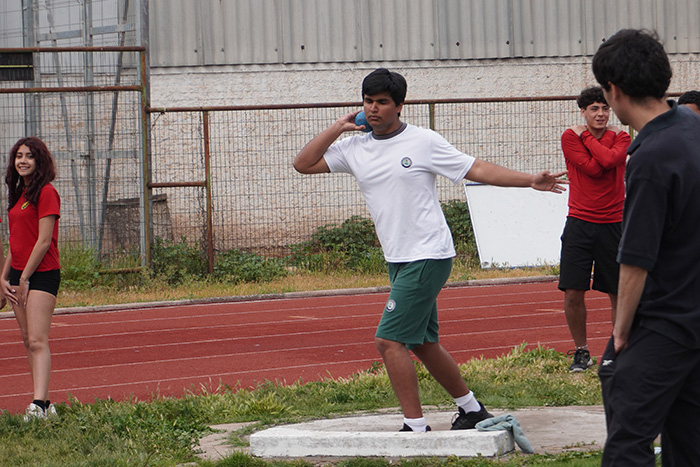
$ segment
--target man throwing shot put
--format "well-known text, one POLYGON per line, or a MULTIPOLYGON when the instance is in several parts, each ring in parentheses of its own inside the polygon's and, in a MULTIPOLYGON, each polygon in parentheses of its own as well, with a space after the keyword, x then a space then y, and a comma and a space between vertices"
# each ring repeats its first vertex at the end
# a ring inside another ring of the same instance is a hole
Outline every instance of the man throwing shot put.
POLYGON ((410 350, 420 359, 430 373, 456 401, 458 413, 451 429, 472 429, 479 421, 493 417, 468 388, 455 361, 439 342, 436 300, 439 292, 449 277, 455 252, 449 228, 441 210, 435 183, 438 174, 457 184, 463 179, 500 186, 527 187, 559 193, 565 190, 558 178, 566 172, 553 175, 545 171, 533 176, 476 159, 457 150, 436 132, 404 123, 399 119, 407 89, 406 81, 400 74, 380 68, 367 75, 362 84, 363 108, 372 132, 352 136, 333 144, 341 134, 366 128, 355 124, 356 111, 343 116, 310 141, 296 156, 293 167, 300 173, 309 174, 340 172, 352 174, 356 179, 373 218, 388 266, 391 292, 376 332, 375 341, 404 414, 404 427, 399 431, 428 431, 419 397, 417 378, 410 350))
POLYGON ((624 174, 627 155, 626 150, 631 141, 631 137, 617 126, 608 126, 610 111, 600 86, 586 88, 580 93, 576 101, 586 125, 579 124, 569 127, 561 136, 561 144, 570 180, 569 210, 562 237, 559 288, 564 291, 564 309, 569 328, 576 347, 570 372, 581 372, 593 364, 588 348, 586 327, 587 313, 584 295, 591 286, 591 272, 594 266, 593 289, 609 294, 614 324, 616 310, 619 267, 616 260, 621 229, 622 211, 624 200, 624 174))
POLYGON ((599 369, 607 426, 607 436, 601 466, 652 467, 656 465, 652 444, 661 432, 663 467, 697 466, 700 460, 700 282, 700 250, 697 240, 700 219, 700 117, 689 109, 665 98, 672 76, 670 61, 656 34, 627 28, 612 35, 599 47, 592 61, 592 69, 598 83, 603 87, 606 100, 623 124, 628 124, 639 133, 628 149, 630 156, 625 175, 626 195, 618 260, 620 266, 617 314, 612 336, 604 353, 599 369))

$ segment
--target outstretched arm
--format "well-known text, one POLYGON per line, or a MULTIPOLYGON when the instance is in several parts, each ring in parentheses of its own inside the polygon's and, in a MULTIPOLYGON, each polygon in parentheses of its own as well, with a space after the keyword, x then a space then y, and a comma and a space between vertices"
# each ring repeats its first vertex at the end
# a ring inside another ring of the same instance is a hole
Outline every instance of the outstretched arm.
POLYGON ((347 114, 339 119, 310 141, 296 156, 293 163, 294 169, 301 173, 306 174, 326 173, 331 172, 323 157, 326 151, 341 134, 348 131, 356 131, 361 130, 365 127, 355 125, 354 120, 359 111, 347 114))
POLYGON ((507 187, 529 187, 541 191, 551 191, 557 193, 562 193, 565 189, 564 184, 568 184, 568 181, 560 179, 568 172, 564 171, 559 173, 552 174, 548 171, 543 171, 537 174, 533 175, 511 170, 496 164, 477 159, 467 174, 465 178, 472 181, 496 186, 507 187))

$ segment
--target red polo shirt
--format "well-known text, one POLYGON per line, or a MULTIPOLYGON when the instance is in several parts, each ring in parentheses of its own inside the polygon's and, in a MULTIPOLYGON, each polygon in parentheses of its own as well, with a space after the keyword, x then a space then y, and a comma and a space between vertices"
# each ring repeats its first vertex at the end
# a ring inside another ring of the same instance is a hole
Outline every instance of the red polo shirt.
POLYGON ((10 209, 8 214, 10 235, 9 240, 12 258, 11 267, 20 271, 24 269, 38 238, 38 231, 39 219, 51 215, 56 215, 57 219, 54 225, 50 247, 35 271, 46 271, 60 269, 59 254, 57 246, 58 232, 58 219, 60 215, 60 198, 57 191, 51 184, 47 184, 41 189, 38 206, 33 205, 27 201, 23 192, 18 202, 10 209))

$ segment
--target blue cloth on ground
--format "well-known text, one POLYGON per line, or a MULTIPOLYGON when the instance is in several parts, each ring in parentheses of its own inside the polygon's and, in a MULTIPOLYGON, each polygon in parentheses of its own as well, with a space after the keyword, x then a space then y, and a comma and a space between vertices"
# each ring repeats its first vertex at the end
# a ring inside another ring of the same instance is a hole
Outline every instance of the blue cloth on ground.
POLYGON ((519 422, 512 414, 506 414, 493 418, 486 419, 477 423, 475 427, 480 431, 508 431, 512 436, 514 440, 523 452, 529 454, 534 453, 530 443, 526 438, 519 422))

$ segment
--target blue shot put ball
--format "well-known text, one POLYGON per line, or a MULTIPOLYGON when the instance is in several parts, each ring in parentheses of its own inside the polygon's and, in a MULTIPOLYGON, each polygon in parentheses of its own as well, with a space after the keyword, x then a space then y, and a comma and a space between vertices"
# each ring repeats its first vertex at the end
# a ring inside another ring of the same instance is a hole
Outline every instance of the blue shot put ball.
POLYGON ((355 119, 355 125, 360 126, 364 125, 365 127, 364 132, 371 132, 372 128, 367 121, 364 111, 360 111, 356 116, 355 119))

